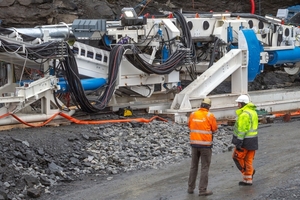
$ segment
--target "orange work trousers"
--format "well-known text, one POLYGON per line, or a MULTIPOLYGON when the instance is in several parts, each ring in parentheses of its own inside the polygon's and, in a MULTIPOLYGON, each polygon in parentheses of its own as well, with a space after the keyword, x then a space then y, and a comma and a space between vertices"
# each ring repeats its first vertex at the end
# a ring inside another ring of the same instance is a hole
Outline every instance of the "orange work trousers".
POLYGON ((239 151, 235 148, 232 156, 235 163, 237 167, 241 172, 243 176, 244 182, 251 183, 252 183, 252 178, 254 169, 253 166, 253 162, 255 154, 255 150, 248 150, 244 148, 240 148, 243 150, 239 151))

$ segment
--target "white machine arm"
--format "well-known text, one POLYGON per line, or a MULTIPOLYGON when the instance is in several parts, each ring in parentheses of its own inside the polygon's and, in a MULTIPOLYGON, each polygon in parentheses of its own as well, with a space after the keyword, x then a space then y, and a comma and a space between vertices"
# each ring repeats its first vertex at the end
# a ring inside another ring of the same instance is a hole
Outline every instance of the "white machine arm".
POLYGON ((194 108, 199 106, 199 100, 196 104, 192 105, 191 100, 197 100, 204 99, 208 94, 225 80, 231 76, 232 83, 232 92, 238 94, 243 93, 247 93, 247 55, 247 51, 239 49, 234 49, 229 52, 200 76, 190 84, 183 90, 178 94, 176 94, 175 98, 172 103, 171 109, 178 110, 178 109, 183 110, 189 111, 194 108))

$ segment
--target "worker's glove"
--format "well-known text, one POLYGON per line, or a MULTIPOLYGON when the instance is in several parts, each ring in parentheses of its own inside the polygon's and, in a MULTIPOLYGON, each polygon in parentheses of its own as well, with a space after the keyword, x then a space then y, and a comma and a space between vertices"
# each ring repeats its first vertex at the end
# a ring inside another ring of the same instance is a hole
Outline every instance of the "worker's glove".
POLYGON ((237 151, 242 152, 244 151, 240 146, 236 146, 237 151))

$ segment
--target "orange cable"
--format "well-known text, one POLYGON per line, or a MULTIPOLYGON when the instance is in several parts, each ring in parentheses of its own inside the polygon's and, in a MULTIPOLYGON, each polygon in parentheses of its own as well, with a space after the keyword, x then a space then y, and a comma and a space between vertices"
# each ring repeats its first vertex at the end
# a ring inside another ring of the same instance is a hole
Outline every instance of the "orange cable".
POLYGON ((6 117, 10 115, 10 113, 6 113, 2 115, 1 114, 0 119, 6 117))
POLYGON ((47 124, 51 121, 58 115, 62 116, 63 117, 68 120, 77 124, 97 124, 114 123, 135 122, 139 122, 148 123, 152 121, 157 118, 163 121, 167 122, 167 120, 158 116, 153 116, 153 117, 149 119, 141 118, 121 119, 109 120, 103 120, 89 121, 79 120, 75 118, 71 117, 71 116, 61 112, 58 112, 49 118, 49 119, 42 123, 37 125, 34 125, 26 122, 22 120, 14 114, 8 113, 5 114, 0 116, 0 119, 10 115, 14 117, 19 122, 31 127, 41 127, 47 124))
POLYGON ((59 113, 57 113, 55 114, 47 120, 44 122, 38 125, 33 125, 26 122, 20 119, 20 118, 13 114, 11 114, 16 120, 28 126, 33 127, 41 127, 47 124, 55 118, 59 113))
POLYGON ((141 118, 121 119, 105 120, 87 121, 79 120, 68 115, 64 113, 60 113, 58 114, 65 118, 77 124, 99 124, 112 123, 116 123, 123 122, 121 123, 128 122, 141 122, 148 123, 152 121, 157 118, 163 121, 167 122, 167 120, 162 118, 158 116, 153 116, 153 117, 149 119, 141 118))

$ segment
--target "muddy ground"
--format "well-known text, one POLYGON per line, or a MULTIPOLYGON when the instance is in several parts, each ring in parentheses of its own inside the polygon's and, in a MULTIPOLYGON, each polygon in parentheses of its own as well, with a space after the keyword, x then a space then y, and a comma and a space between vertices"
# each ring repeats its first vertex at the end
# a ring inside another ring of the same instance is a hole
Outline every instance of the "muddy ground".
MULTIPOLYGON (((52 186, 49 193, 43 193, 39 198, 29 198, 25 195, 23 199, 56 200, 131 200, 135 199, 152 200, 183 200, 206 199, 238 200, 243 199, 247 200, 300 199, 300 156, 299 158, 300 147, 299 143, 300 139, 300 123, 299 119, 292 118, 290 122, 283 122, 281 118, 270 124, 261 124, 259 127, 259 149, 256 154, 254 165, 256 169, 253 186, 237 186, 242 177, 231 159, 232 152, 219 153, 213 156, 210 173, 209 184, 209 189, 214 191, 214 195, 207 197, 199 197, 196 189, 194 194, 186 194, 190 162, 190 158, 185 158, 179 161, 175 164, 168 164, 156 169, 145 169, 112 175, 90 174, 82 175, 74 180, 63 180, 57 185, 52 186)), ((0 132, 1 139, 16 138, 20 141, 27 141, 33 147, 43 147, 53 160, 64 159, 63 154, 70 154, 74 149, 74 143, 69 141, 74 141, 73 138, 80 138, 81 134, 88 130, 86 125, 69 125, 69 126, 20 129, 0 132)), ((1 176, 5 177, 9 175, 13 179, 17 179, 19 175, 10 173, 9 167, 2 162, 1 167, 1 176)), ((79 139, 77 144, 86 142, 83 140, 79 139)), ((23 187, 17 184, 11 187, 23 187)), ((0 150, 5 152, 3 145, 0 150)), ((23 188, 25 191, 25 182, 23 188)))

